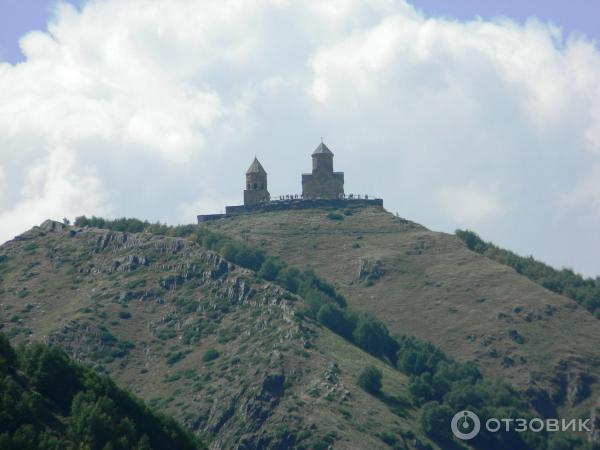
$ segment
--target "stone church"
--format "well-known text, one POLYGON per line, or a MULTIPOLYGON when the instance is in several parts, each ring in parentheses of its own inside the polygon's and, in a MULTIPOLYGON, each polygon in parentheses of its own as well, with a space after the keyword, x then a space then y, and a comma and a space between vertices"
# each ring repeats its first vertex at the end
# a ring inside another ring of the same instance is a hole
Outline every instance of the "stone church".
POLYGON ((245 188, 243 192, 244 205, 225 206, 225 214, 202 214, 197 216, 198 223, 221 219, 233 215, 308 208, 328 207, 341 208, 350 205, 371 205, 383 208, 383 200, 381 199, 350 195, 346 198, 344 190, 344 172, 334 172, 333 163, 334 154, 322 141, 312 154, 312 173, 302 174, 302 194, 281 196, 272 200, 268 189, 267 178, 267 173, 259 160, 255 157, 245 175, 245 188))
MULTIPOLYGON (((302 199, 338 199, 344 197, 344 172, 334 172, 333 167, 333 152, 322 142, 312 154, 312 173, 308 174, 302 174, 302 199)), ((244 205, 251 205, 270 201, 270 195, 267 188, 267 174, 263 167, 256 157, 255 158, 246 173, 246 188, 244 191, 244 205)))
POLYGON ((255 157, 252 163, 246 172, 246 188, 244 191, 244 205, 247 205, 270 201, 270 195, 267 188, 267 173, 256 157, 255 157))
POLYGON ((344 172, 334 172, 333 167, 333 152, 322 142, 312 154, 312 173, 308 174, 302 174, 302 198, 307 199, 319 198, 330 199, 343 198, 344 194, 344 172))

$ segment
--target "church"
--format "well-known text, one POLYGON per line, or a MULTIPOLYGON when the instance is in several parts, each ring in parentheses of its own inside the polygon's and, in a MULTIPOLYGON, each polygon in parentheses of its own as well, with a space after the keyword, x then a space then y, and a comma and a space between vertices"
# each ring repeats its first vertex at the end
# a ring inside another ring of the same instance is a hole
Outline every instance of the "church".
POLYGON ((226 206, 224 214, 206 214, 197 216, 198 223, 219 219, 232 215, 290 209, 303 209, 327 206, 334 207, 345 207, 348 203, 383 206, 383 200, 364 196, 346 196, 344 190, 344 172, 334 172, 333 160, 334 154, 322 141, 311 155, 312 161, 312 172, 301 175, 302 189, 301 195, 288 195, 273 199, 269 193, 268 186, 267 173, 259 160, 255 157, 245 174, 245 188, 243 192, 243 205, 231 206, 226 206))
MULTIPOLYGON (((312 173, 308 174, 302 174, 302 199, 338 199, 344 197, 344 172, 334 172, 333 167, 333 161, 334 153, 322 142, 312 154, 312 173)), ((246 172, 246 188, 244 191, 244 205, 248 205, 270 201, 270 195, 267 188, 267 173, 256 157, 246 172)))

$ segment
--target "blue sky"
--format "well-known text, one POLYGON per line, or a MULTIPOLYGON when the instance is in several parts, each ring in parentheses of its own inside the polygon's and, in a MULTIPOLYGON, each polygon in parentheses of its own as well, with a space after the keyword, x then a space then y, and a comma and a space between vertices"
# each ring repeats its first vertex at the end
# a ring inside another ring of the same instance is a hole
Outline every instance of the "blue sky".
MULTIPOLYGON (((0 59, 8 62, 15 63, 23 60, 23 56, 19 47, 18 41, 20 37, 29 31, 46 29, 47 23, 52 14, 56 0, 0 0, 0 59)), ((76 4, 82 4, 85 0, 72 0, 71 3, 76 4)))
POLYGON ((471 228, 499 245, 590 276, 600 274, 600 63, 597 1, 525 1, 521 2, 396 0, 159 0, 101 0, 60 4, 45 0, 0 0, 0 224, 0 242, 46 220, 80 215, 131 216, 173 223, 191 223, 196 214, 222 211, 224 205, 241 203, 245 170, 256 154, 269 174, 269 189, 273 195, 299 193, 301 173, 310 170, 310 154, 322 137, 335 154, 335 169, 346 172, 346 192, 383 196, 385 208, 433 229, 451 233, 457 228, 471 228))
POLYGON ((477 16, 487 19, 499 16, 506 16, 522 22, 531 17, 536 17, 543 21, 549 21, 564 29, 568 33, 573 32, 582 33, 595 40, 600 40, 600 25, 598 21, 600 14, 600 2, 592 0, 455 0, 448 1, 441 0, 415 0, 411 3, 430 15, 441 15, 463 20, 467 20, 477 16))
MULTIPOLYGON (((481 0, 413 0, 411 4, 432 16, 442 16, 464 20, 472 19, 478 16, 487 19, 504 15, 519 21, 524 21, 532 17, 551 22, 564 29, 566 33, 581 33, 596 41, 600 41, 600 2, 593 0, 503 0, 499 1, 481 0)), ((51 16, 57 0, 0 0, 0 60, 15 63, 24 59, 18 44, 19 38, 28 31, 46 28, 46 23, 51 16)), ((80 8, 87 0, 63 0, 80 8)))

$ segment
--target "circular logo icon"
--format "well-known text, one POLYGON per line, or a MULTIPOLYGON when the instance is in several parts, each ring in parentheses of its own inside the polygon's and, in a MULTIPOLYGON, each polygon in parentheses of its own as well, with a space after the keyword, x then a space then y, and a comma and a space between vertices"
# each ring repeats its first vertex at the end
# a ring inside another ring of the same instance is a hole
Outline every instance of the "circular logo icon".
POLYGON ((460 411, 453 416, 451 423, 451 428, 454 435, 461 440, 469 440, 477 436, 480 430, 480 421, 477 415, 470 411, 460 411))

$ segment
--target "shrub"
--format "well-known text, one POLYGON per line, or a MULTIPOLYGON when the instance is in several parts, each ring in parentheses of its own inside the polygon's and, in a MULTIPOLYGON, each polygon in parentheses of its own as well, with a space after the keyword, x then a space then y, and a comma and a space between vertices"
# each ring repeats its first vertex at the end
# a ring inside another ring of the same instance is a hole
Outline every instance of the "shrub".
POLYGON ((131 314, 130 312, 125 310, 120 310, 118 314, 119 318, 124 319, 129 319, 131 318, 131 314))
POLYGON ((387 357, 394 366, 397 358, 396 353, 398 349, 398 344, 389 334, 387 327, 382 323, 370 316, 362 315, 359 319, 353 334, 354 342, 360 347, 369 353, 377 357, 387 357))
POLYGON ((288 266, 280 271, 277 277, 276 281, 289 291, 293 293, 297 293, 300 283, 300 270, 295 267, 290 267, 288 266))
POLYGON ((398 439, 393 433, 387 432, 382 432, 378 434, 378 435, 383 442, 390 446, 395 446, 398 441, 398 439))
POLYGON ((9 340, 4 334, 0 333, 0 371, 8 370, 7 368, 15 365, 16 361, 16 353, 10 344, 9 340))
POLYGON ((264 252, 261 250, 253 249, 233 241, 229 241, 219 250, 225 258, 234 263, 246 268, 257 271, 260 269, 265 259, 264 252))
POLYGON ((284 263, 277 259, 272 257, 267 257, 263 263, 258 273, 259 276, 270 281, 274 281, 277 277, 280 271, 284 267, 284 263))
POLYGON ((208 362, 212 361, 216 359, 220 356, 220 353, 215 349, 209 349, 203 354, 202 359, 203 362, 208 362))
POLYGON ((446 355, 438 348, 428 342, 418 341, 417 338, 404 336, 398 341, 399 345, 397 364, 398 368, 409 375, 419 375, 425 372, 434 373, 439 363, 447 360, 446 355))
POLYGON ((563 434, 553 433, 550 438, 548 444, 548 450, 569 450, 580 447, 582 443, 581 440, 572 436, 567 436, 563 434))
POLYGON ((421 411, 420 418, 420 425, 424 433, 436 440, 441 441, 449 441, 451 438, 451 434, 450 423, 454 413, 448 406, 435 402, 431 402, 424 405, 421 411))
POLYGON ((356 326, 357 318, 355 314, 350 313, 331 303, 327 303, 320 308, 317 315, 317 320, 322 324, 337 334, 351 341, 353 338, 353 333, 356 326))
POLYGON ((344 216, 338 213, 334 212, 329 212, 326 217, 331 220, 340 221, 344 219, 344 216))
POLYGON ((426 373, 420 376, 415 376, 411 377, 408 387, 409 392, 412 400, 414 404, 419 405, 436 398, 436 394, 432 384, 433 384, 431 374, 426 373))
POLYGON ((157 337, 162 340, 166 340, 171 339, 177 336, 177 332, 175 330, 171 329, 162 329, 157 332, 157 337))
POLYGON ((174 353, 169 353, 166 358, 166 361, 168 365, 172 365, 178 362, 186 357, 186 352, 176 352, 174 353))
POLYGON ((357 383, 361 388, 372 395, 376 395, 380 394, 382 385, 382 372, 377 368, 371 365, 366 367, 359 376, 357 383))

